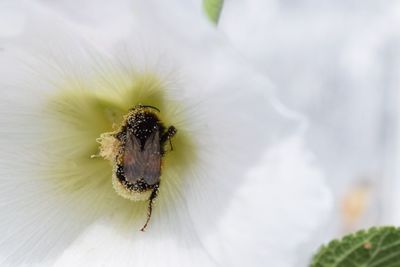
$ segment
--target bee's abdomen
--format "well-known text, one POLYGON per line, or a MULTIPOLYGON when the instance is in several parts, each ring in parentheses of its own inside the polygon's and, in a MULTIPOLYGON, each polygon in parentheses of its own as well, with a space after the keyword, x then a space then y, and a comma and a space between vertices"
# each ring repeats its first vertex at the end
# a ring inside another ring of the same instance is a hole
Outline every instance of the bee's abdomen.
POLYGON ((146 183, 144 179, 139 179, 133 183, 128 182, 125 176, 124 171, 124 166, 118 164, 116 169, 116 173, 115 174, 118 179, 124 187, 126 187, 128 190, 138 192, 142 192, 150 190, 154 188, 154 185, 150 185, 147 183, 146 183))

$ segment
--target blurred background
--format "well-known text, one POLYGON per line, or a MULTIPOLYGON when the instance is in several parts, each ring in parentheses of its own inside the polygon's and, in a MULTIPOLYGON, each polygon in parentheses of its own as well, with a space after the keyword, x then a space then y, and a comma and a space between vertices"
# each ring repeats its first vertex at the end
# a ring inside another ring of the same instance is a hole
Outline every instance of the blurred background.
POLYGON ((252 0, 248 1, 226 0, 219 24, 219 28, 243 55, 253 63, 255 68, 267 75, 277 87, 276 92, 285 105, 304 114, 308 118, 309 128, 305 135, 308 146, 315 154, 319 163, 324 170, 335 198, 335 215, 331 230, 336 235, 378 224, 400 224, 400 189, 399 172, 400 152, 399 129, 400 43, 400 1, 362 0, 307 0, 303 1, 287 0, 252 0))

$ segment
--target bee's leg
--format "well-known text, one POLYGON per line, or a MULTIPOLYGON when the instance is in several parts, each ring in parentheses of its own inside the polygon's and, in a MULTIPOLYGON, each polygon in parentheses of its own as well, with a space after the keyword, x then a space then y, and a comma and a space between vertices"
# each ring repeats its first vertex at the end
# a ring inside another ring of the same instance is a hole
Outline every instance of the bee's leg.
POLYGON ((170 144, 171 148, 171 152, 173 150, 172 141, 171 143, 171 138, 176 134, 177 130, 174 126, 170 126, 167 130, 162 136, 161 139, 161 143, 163 143, 167 141, 168 140, 170 144))
POLYGON ((141 229, 140 231, 144 232, 147 227, 148 224, 150 220, 152 213, 153 205, 156 198, 158 194, 158 192, 159 184, 157 184, 153 190, 150 196, 149 201, 148 209, 147 214, 147 219, 144 225, 141 229))

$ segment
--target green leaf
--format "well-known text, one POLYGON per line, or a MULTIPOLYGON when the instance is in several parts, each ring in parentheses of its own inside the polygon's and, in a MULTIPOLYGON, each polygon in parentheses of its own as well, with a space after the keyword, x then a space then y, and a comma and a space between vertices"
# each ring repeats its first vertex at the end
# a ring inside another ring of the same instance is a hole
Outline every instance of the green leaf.
POLYGON ((314 257, 310 267, 400 267, 400 228, 390 227, 383 227, 375 228, 375 227, 366 231, 362 230, 344 237, 343 239, 331 241, 328 245, 322 247, 314 257))
POLYGON ((223 5, 224 1, 222 0, 203 0, 203 7, 206 13, 210 20, 216 24, 217 24, 219 19, 220 15, 223 5))

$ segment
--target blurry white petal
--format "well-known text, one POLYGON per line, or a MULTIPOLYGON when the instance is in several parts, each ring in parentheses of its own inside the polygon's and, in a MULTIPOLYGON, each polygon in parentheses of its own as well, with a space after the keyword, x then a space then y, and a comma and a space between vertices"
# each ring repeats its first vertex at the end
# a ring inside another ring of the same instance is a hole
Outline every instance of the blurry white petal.
MULTIPOLYGON (((400 6, 398 1, 381 1, 369 0, 361 2, 344 0, 312 1, 248 0, 250 1, 226 1, 219 28, 243 55, 250 59, 258 69, 267 73, 280 90, 276 93, 285 104, 302 112, 310 119, 311 126, 305 137, 306 141, 319 158, 321 164, 327 172, 332 188, 339 198, 345 197, 348 188, 365 181, 376 186, 376 191, 370 196, 375 200, 370 206, 362 223, 370 226, 378 221, 389 223, 394 210, 390 207, 393 200, 391 191, 394 174, 391 167, 395 140, 393 124, 397 117, 398 75, 400 56, 398 45, 400 37, 398 29, 400 22, 400 6)), ((338 209, 336 218, 340 218, 338 209)))
POLYGON ((332 206, 332 200, 328 189, 324 183, 324 176, 315 165, 313 155, 305 148, 301 137, 295 136, 278 143, 269 149, 261 159, 258 166, 252 168, 246 176, 246 183, 236 191, 226 214, 218 223, 218 234, 209 237, 207 244, 214 253, 215 257, 220 257, 226 266, 264 266, 264 265, 284 267, 289 266, 307 266, 308 261, 312 254, 322 241, 318 232, 322 230, 322 226, 328 223, 332 206), (235 244, 235 246, 226 246, 226 244, 235 244))
POLYGON ((0 4, 0 38, 6 38, 11 37, 17 35, 22 31, 25 24, 25 20, 24 16, 21 12, 20 8, 18 8, 18 4, 12 1, 2 1, 0 4))

